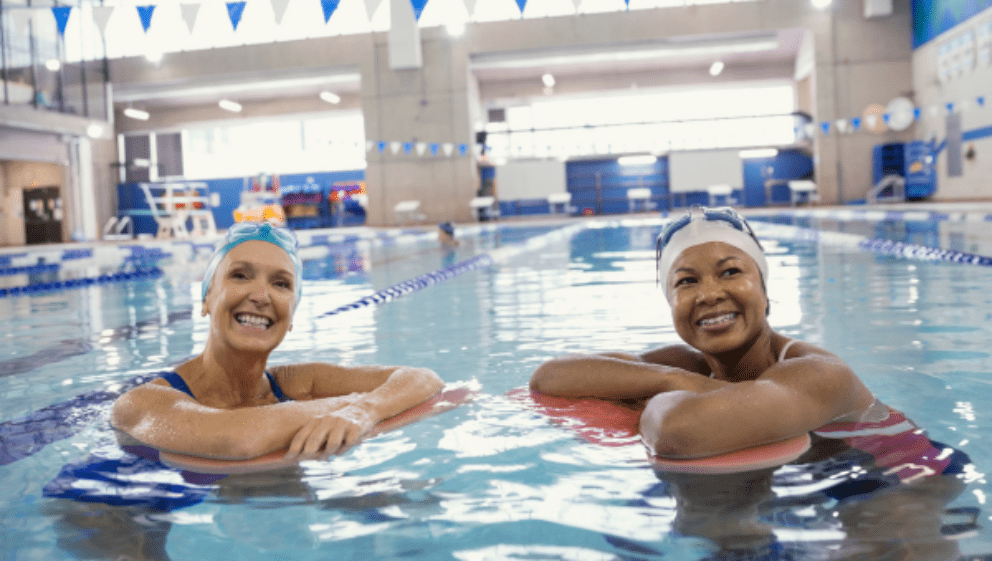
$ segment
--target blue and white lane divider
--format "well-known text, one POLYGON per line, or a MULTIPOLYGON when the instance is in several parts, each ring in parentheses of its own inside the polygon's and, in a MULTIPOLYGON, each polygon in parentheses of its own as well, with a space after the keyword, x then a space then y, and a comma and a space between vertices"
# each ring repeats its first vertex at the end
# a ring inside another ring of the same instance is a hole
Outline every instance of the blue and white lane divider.
POLYGON ((347 311, 383 303, 394 299, 429 287, 471 271, 492 267, 502 263, 519 254, 540 249, 557 240, 568 238, 586 226, 582 224, 572 224, 529 239, 523 243, 499 248, 446 267, 414 277, 351 303, 322 314, 324 316, 334 315, 347 311))
POLYGON ((858 235, 847 233, 824 231, 801 227, 752 221, 751 225, 759 237, 787 241, 805 241, 872 252, 915 260, 930 261, 941 261, 982 266, 992 266, 992 257, 951 250, 858 235))

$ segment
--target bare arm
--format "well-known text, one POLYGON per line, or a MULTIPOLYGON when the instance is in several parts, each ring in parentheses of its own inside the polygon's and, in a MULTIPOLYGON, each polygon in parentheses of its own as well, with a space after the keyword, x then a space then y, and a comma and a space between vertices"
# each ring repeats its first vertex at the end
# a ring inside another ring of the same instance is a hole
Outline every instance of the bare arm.
POLYGON ((639 355, 620 353, 607 353, 595 355, 567 355, 547 361, 537 368, 530 379, 530 388, 541 393, 565 397, 595 397, 609 399, 626 399, 647 398, 662 392, 672 391, 676 389, 691 389, 695 391, 708 391, 723 384, 700 374, 708 374, 709 368, 696 352, 684 345, 674 345, 639 355))
POLYGON ((657 395, 649 401, 641 418, 640 429, 644 441, 656 454, 664 457, 683 458, 710 456, 790 438, 817 428, 831 421, 853 415, 870 407, 873 400, 871 393, 847 365, 834 355, 816 348, 806 351, 804 355, 775 364, 754 381, 725 383, 708 391, 683 388, 657 395))

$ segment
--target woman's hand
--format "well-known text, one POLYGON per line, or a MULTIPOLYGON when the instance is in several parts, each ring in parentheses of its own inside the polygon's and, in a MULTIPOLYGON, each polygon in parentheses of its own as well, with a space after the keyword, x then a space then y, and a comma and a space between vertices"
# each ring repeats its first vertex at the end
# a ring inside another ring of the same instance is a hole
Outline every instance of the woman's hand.
POLYGON ((290 460, 325 459, 331 455, 343 452, 356 443, 375 425, 375 419, 369 411, 356 404, 350 404, 344 407, 310 419, 295 433, 285 457, 290 460))

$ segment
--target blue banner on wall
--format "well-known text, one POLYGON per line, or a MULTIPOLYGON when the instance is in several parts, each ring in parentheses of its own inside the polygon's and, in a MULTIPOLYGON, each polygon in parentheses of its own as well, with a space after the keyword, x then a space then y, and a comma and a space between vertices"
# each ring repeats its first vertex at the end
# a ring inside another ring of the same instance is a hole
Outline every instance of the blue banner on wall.
POLYGON ((937 36, 992 6, 992 0, 912 0, 913 30, 913 47, 917 48, 933 39, 937 36))

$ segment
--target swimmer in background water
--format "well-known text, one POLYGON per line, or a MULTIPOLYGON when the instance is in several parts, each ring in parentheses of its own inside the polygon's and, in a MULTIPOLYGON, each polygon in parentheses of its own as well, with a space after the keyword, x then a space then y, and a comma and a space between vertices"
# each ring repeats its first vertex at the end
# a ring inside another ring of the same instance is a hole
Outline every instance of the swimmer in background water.
POLYGON ((746 221, 731 209, 696 208, 669 223, 658 238, 657 271, 669 303, 675 330, 686 344, 667 346, 640 354, 612 353, 593 355, 568 355, 550 360, 537 368, 530 379, 530 389, 555 396, 637 400, 648 400, 639 422, 643 441, 656 456, 685 459, 712 456, 795 437, 836 421, 881 420, 888 416, 888 408, 877 402, 869 389, 840 358, 812 344, 791 339, 773 331, 768 322, 767 263, 762 248, 746 221))
POLYGON ((210 330, 203 352, 159 378, 128 391, 115 402, 110 419, 123 444, 141 444, 161 450, 202 457, 242 461, 286 449, 286 458, 299 460, 321 458, 347 450, 377 423, 429 399, 444 386, 432 370, 402 366, 341 366, 324 363, 309 363, 267 367, 267 359, 292 327, 293 314, 299 303, 302 265, 297 254, 297 241, 292 231, 265 223, 240 223, 228 230, 225 240, 209 262, 202 285, 202 316, 210 316, 210 330))
POLYGON ((460 245, 460 242, 455 237, 455 232, 454 225, 451 221, 438 224, 438 239, 442 247, 449 249, 454 248, 460 245))

